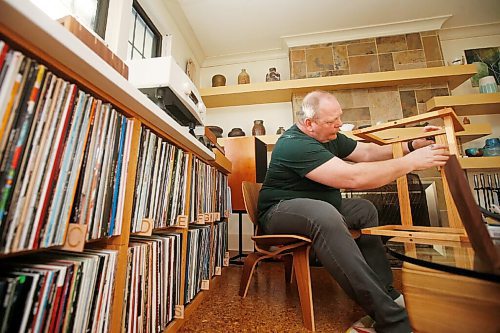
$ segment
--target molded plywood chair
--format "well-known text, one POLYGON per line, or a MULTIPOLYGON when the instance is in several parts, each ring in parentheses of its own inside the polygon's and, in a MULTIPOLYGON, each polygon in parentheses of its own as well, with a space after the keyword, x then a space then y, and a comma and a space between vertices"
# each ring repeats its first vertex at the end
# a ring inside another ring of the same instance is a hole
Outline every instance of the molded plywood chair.
POLYGON ((296 235, 262 235, 259 230, 257 208, 257 204, 259 192, 262 185, 255 183, 244 181, 242 184, 243 197, 246 209, 250 219, 255 226, 255 236, 251 236, 255 244, 255 248, 256 252, 249 254, 245 259, 240 286, 240 296, 245 297, 248 291, 249 284, 256 265, 259 261, 269 258, 279 258, 283 256, 285 264, 285 279, 289 284, 292 280, 292 265, 295 273, 304 322, 304 326, 311 331, 315 330, 310 274, 309 263, 309 255, 311 240, 307 237, 296 235), (293 259, 290 258, 287 254, 291 254, 293 259))
MULTIPOLYGON (((245 259, 243 271, 240 284, 240 296, 245 297, 248 291, 250 281, 257 263, 263 259, 272 258, 280 258, 284 260, 285 266, 285 278, 287 283, 292 283, 292 272, 295 273, 302 311, 304 326, 311 331, 315 330, 311 285, 309 262, 309 253, 311 244, 311 240, 306 237, 298 235, 262 235, 259 229, 258 223, 257 204, 259 192, 262 185, 255 183, 245 181, 241 183, 245 207, 250 219, 255 226, 255 236, 252 237, 255 243, 255 248, 256 252, 249 254, 245 259)), ((350 231, 354 238, 360 237, 359 231, 350 231)))

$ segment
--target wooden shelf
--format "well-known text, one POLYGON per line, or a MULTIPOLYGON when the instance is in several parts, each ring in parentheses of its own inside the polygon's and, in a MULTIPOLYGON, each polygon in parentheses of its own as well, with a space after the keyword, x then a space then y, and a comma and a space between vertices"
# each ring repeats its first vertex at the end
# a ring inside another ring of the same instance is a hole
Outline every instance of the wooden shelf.
POLYGON ((231 173, 232 169, 232 164, 230 160, 223 154, 218 149, 214 148, 213 151, 215 155, 215 160, 209 163, 214 166, 223 172, 227 174, 231 173))
POLYGON ((229 86, 201 88, 200 93, 207 108, 269 103, 290 102, 294 93, 306 93, 315 89, 328 90, 353 89, 429 83, 447 83, 452 90, 476 73, 476 67, 472 65, 461 65, 457 66, 438 67, 393 71, 335 76, 268 82, 263 82, 229 86))
POLYGON ((476 124, 471 124, 463 125, 465 130, 460 132, 456 132, 456 137, 459 138, 462 144, 492 134, 492 129, 490 123, 480 123, 476 124))
POLYGON ((496 169, 500 168, 500 156, 495 156, 491 157, 463 157, 459 159, 462 169, 496 169))
POLYGON ((457 115, 465 116, 466 115, 477 115, 500 114, 500 93, 490 93, 486 94, 474 94, 454 96, 442 96, 434 97, 425 103, 428 111, 439 109, 445 107, 452 107, 457 115))

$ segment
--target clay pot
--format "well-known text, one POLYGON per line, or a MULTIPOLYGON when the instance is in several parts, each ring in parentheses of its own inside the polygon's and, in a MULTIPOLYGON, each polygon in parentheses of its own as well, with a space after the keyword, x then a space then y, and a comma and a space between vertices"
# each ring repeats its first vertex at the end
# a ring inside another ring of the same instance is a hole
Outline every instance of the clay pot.
POLYGON ((280 74, 276 72, 276 68, 272 67, 273 68, 269 68, 269 73, 266 74, 266 82, 276 81, 280 81, 280 74))
POLYGON ((280 126, 276 132, 277 135, 280 135, 284 133, 285 131, 284 127, 280 126))
POLYGON ((205 126, 218 138, 222 138, 223 129, 217 126, 205 126))
POLYGON ((246 69, 242 69, 240 74, 238 76, 238 84, 246 84, 250 83, 250 79, 249 75, 246 71, 246 69))
POLYGON ((265 135, 266 133, 265 128, 263 124, 263 120, 254 120, 254 124, 252 128, 252 135, 256 136, 257 135, 265 135))
POLYGON ((212 87, 225 86, 226 84, 226 80, 225 76, 224 76, 220 74, 217 74, 212 77, 212 87))
POLYGON ((234 128, 228 133, 228 137, 232 137, 245 136, 245 132, 240 128, 234 128))

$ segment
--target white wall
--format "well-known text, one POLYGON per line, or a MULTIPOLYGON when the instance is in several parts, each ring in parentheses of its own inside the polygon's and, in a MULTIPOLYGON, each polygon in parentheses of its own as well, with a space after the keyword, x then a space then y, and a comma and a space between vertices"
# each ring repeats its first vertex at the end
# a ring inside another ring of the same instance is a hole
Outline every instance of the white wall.
MULTIPOLYGON (((139 3, 162 36, 162 55, 172 55, 181 68, 185 69, 188 59, 192 59, 195 64, 198 74, 200 65, 195 55, 200 52, 197 42, 188 42, 186 37, 181 30, 176 21, 167 8, 164 1, 160 0, 138 0, 139 3)), ((132 0, 110 0, 110 4, 108 12, 108 19, 106 31, 106 40, 113 52, 119 55, 123 60, 127 60, 126 54, 128 38, 131 24, 132 0)), ((198 84, 198 76, 195 80, 198 84)))
MULTIPOLYGON (((207 109, 206 125, 216 125, 223 128, 223 136, 226 137, 230 130, 237 127, 242 128, 246 135, 250 135, 254 120, 259 119, 264 120, 264 126, 266 129, 266 134, 275 134, 277 129, 281 126, 287 128, 291 126, 293 122, 292 107, 291 102, 283 103, 262 104, 230 107, 213 108, 207 109)), ((288 80, 290 76, 288 56, 270 56, 269 59, 262 59, 251 61, 206 67, 201 68, 200 83, 201 87, 211 87, 211 77, 216 74, 223 74, 226 78, 226 85, 236 85, 238 75, 244 67, 249 74, 251 83, 260 82, 264 82, 270 67, 275 67, 280 74, 281 80, 288 80)), ((250 238, 253 234, 253 226, 246 214, 243 214, 243 251, 253 251, 253 243, 250 238)), ((229 221, 229 249, 234 250, 238 249, 238 214, 231 214, 229 221)))
MULTIPOLYGON (((490 47, 496 47, 500 46, 500 23, 495 23, 482 26, 470 27, 466 27, 461 29, 457 28, 449 31, 443 30, 440 34, 441 43, 443 54, 445 61, 449 61, 455 58, 465 56, 465 50, 470 49, 490 47)), ((464 149, 472 147, 483 147, 486 138, 500 136, 500 109, 499 114, 493 115, 468 116, 472 123, 489 123, 492 128, 492 134, 488 136, 469 142, 463 145, 464 149)), ((468 80, 452 91, 452 95, 461 95, 479 93, 479 87, 472 87, 471 80, 468 80)))
POLYGON ((242 68, 246 69, 247 73, 249 74, 251 83, 260 82, 265 82, 266 75, 271 67, 275 67, 281 76, 281 80, 288 80, 290 76, 289 63, 288 57, 286 55, 278 58, 267 59, 254 61, 249 61, 216 66, 202 67, 200 73, 200 87, 211 87, 211 77, 216 74, 223 74, 226 78, 226 85, 237 85, 237 78, 242 68))

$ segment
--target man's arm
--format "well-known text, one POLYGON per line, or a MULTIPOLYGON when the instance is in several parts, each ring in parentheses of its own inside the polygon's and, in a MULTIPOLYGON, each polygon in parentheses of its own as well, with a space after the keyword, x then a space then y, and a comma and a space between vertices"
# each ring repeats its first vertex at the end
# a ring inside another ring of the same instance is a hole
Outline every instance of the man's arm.
POLYGON ((443 166, 449 158, 446 146, 434 144, 421 149, 419 149, 400 158, 381 161, 369 162, 363 162, 350 164, 336 157, 333 158, 306 174, 306 177, 316 182, 336 188, 355 189, 367 189, 379 187, 389 183, 402 176, 414 170, 421 170, 437 166, 443 166))

